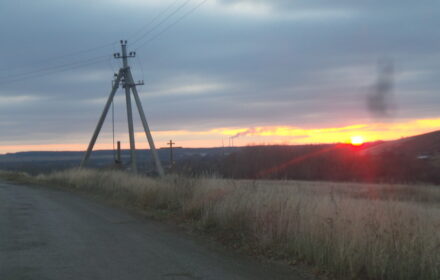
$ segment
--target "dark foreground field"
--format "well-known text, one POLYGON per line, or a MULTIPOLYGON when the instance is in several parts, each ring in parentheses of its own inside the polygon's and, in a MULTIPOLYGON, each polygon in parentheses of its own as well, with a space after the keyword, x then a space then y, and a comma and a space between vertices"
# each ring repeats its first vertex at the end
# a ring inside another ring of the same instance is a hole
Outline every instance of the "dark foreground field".
POLYGON ((267 258, 283 260, 292 264, 308 264, 339 279, 440 279, 440 190, 437 186, 417 185, 336 183, 324 182, 229 180, 214 178, 193 178, 170 176, 163 179, 154 179, 123 172, 76 169, 33 177, 26 175, 2 173, 12 179, 60 187, 105 198, 121 206, 148 212, 154 216, 186 224, 199 232, 207 234, 228 245, 243 250, 249 254, 263 256, 267 258))

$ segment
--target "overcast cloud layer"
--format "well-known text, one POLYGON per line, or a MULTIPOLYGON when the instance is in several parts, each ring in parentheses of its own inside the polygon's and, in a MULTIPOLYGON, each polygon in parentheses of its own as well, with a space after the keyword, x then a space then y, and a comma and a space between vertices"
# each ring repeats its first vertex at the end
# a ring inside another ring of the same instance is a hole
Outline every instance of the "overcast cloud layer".
MULTIPOLYGON (((378 63, 384 60, 393 61, 393 111, 391 121, 439 117, 440 61, 440 1, 350 1, 228 0, 208 1, 196 11, 156 38, 157 33, 198 5, 199 0, 158 1, 114 0, 110 1, 46 0, 8 0, 0 2, 0 33, 2 37, 0 72, 0 145, 43 144, 63 142, 82 143, 90 136, 110 90, 112 76, 121 63, 110 56, 119 49, 118 39, 129 39, 129 50, 137 50, 138 57, 131 61, 136 79, 146 80, 140 94, 153 131, 174 130, 208 130, 221 127, 293 126, 307 128, 345 126, 374 121, 374 116, 368 111, 367 96, 373 91, 378 80, 378 63), (99 63, 43 76, 45 69, 78 61, 83 63, 104 55, 109 57, 99 63), (176 13, 151 33, 144 34, 179 8, 176 13), (97 49, 68 56, 63 55, 91 48, 97 49), (158 20, 147 26, 159 14, 158 20)), ((115 105, 117 131, 126 133, 123 97, 120 93, 115 105)), ((108 122, 104 130, 109 132, 108 122)))

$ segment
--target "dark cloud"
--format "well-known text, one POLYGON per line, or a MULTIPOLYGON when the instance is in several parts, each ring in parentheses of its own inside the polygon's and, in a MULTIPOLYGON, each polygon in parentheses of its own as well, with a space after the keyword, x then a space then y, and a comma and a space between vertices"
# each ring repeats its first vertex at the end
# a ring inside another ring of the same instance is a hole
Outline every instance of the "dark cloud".
MULTIPOLYGON (((397 117, 411 118, 435 115, 440 101, 436 96, 440 86, 438 79, 440 37, 435 27, 440 23, 439 11, 440 5, 435 1, 360 1, 286 1, 278 0, 245 1, 221 0, 219 5, 211 3, 205 6, 151 43, 128 45, 139 54, 139 60, 133 62, 136 79, 145 79, 146 85, 142 90, 142 97, 152 129, 204 129, 229 126, 287 125, 305 126, 342 125, 368 120, 364 95, 376 81, 376 64, 378 57, 393 56, 396 69, 393 84, 399 106, 397 117), (240 15, 225 8, 239 2, 267 4, 273 8, 263 15, 253 14, 240 15), (213 84, 225 86, 208 87, 213 84)), ((0 104, 0 129, 9 131, 0 142, 20 141, 28 135, 34 135, 40 139, 70 135, 89 135, 108 95, 113 72, 119 66, 109 58, 118 48, 117 40, 127 38, 131 43, 135 38, 126 34, 132 34, 166 7, 169 2, 157 6, 129 5, 122 10, 122 4, 115 1, 75 1, 1 1, 0 6, 0 25, 2 62, 0 66, 0 101, 8 105, 0 104), (32 79, 25 75, 9 82, 17 74, 109 54, 108 59, 86 67, 32 79), (73 56, 62 57, 54 61, 46 61, 52 57, 109 43, 105 47, 73 56), (20 96, 33 98, 18 102, 20 96)), ((118 124, 123 132, 124 113, 122 106, 118 112, 118 124)))

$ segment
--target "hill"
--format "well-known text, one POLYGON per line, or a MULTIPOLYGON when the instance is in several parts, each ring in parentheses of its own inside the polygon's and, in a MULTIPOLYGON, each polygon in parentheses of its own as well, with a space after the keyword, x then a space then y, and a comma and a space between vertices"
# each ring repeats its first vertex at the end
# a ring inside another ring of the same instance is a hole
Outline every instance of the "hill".
MULTIPOLYGON (((15 171, 24 171, 34 174, 42 172, 47 172, 80 166, 79 165, 84 153, 83 151, 38 151, 36 152, 23 152, 11 153, 0 155, 0 169, 15 171)), ((177 162, 182 161, 217 158, 228 155, 239 149, 235 147, 215 148, 185 148, 175 147, 173 150, 174 160, 177 162)), ((98 150, 93 152, 89 162, 89 167, 107 167, 112 165, 114 161, 114 150, 98 150)), ((153 169, 151 154, 149 150, 137 150, 137 158, 140 169, 146 171, 153 169)), ((169 163, 169 148, 158 149, 159 156, 165 168, 169 163)), ((122 161, 128 165, 130 158, 130 150, 122 150, 121 155, 122 161)))
MULTIPOLYGON (((277 179, 345 181, 380 182, 423 182, 440 183, 440 131, 433 132, 392 141, 366 143, 360 146, 354 146, 347 144, 291 145, 254 146, 218 148, 173 148, 175 165, 172 172, 188 175, 198 175, 215 174, 222 177, 241 179, 277 179)), ((0 169, 16 171, 25 171, 32 174, 50 172, 79 166, 83 152, 22 152, 12 154, 0 155, 0 169)), ((112 150, 93 151, 89 167, 105 168, 113 167, 114 154, 112 150)), ((153 171, 154 167, 150 152, 146 150, 137 150, 138 168, 142 173, 149 173, 153 171)), ((169 148, 163 148, 158 151, 161 160, 165 168, 170 169, 169 148)), ((122 150, 122 160, 125 166, 130 166, 130 155, 128 150, 122 150)))
POLYGON ((435 131, 428 133, 404 138, 392 141, 383 142, 379 144, 369 148, 363 150, 363 153, 377 155, 388 153, 404 154, 409 156, 416 157, 423 159, 438 157, 440 153, 440 131, 435 131))

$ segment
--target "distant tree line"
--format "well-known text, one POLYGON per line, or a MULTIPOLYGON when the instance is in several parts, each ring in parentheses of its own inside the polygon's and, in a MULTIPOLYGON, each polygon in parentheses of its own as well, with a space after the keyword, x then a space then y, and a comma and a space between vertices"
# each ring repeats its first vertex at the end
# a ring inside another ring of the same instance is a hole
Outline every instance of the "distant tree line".
POLYGON ((200 157, 193 157, 177 162, 174 171, 190 175, 215 174, 223 177, 239 179, 282 179, 371 182, 409 183, 426 182, 440 184, 440 166, 431 159, 421 159, 416 156, 407 154, 401 151, 386 151, 376 154, 364 152, 368 146, 356 147, 350 145, 338 144, 336 145, 273 146, 256 146, 244 147, 230 154, 222 156, 200 157))
MULTIPOLYGON (((279 146, 251 146, 239 148, 217 149, 176 149, 176 163, 172 169, 168 163, 168 150, 162 150, 161 158, 165 168, 169 171, 191 176, 214 175, 221 177, 239 179, 279 179, 372 182, 411 183, 426 182, 440 184, 440 151, 435 150, 432 154, 419 156, 413 151, 408 152, 408 149, 398 148, 373 153, 367 150, 380 143, 369 143, 359 147, 341 144, 323 145, 279 146)), ((64 153, 51 153, 33 154, 26 153, 22 155, 14 155, 14 160, 0 161, 0 169, 15 171, 23 171, 33 174, 46 173, 71 168, 78 166, 81 154, 76 158, 61 161, 64 153), (26 154, 32 156, 32 160, 23 158, 26 154)), ((98 151, 97 156, 90 161, 89 167, 96 168, 112 168, 112 151, 98 151)), ((154 165, 147 152, 141 150, 138 162, 140 173, 154 174, 154 165)), ((129 166, 128 150, 126 152, 124 166, 129 166)))

